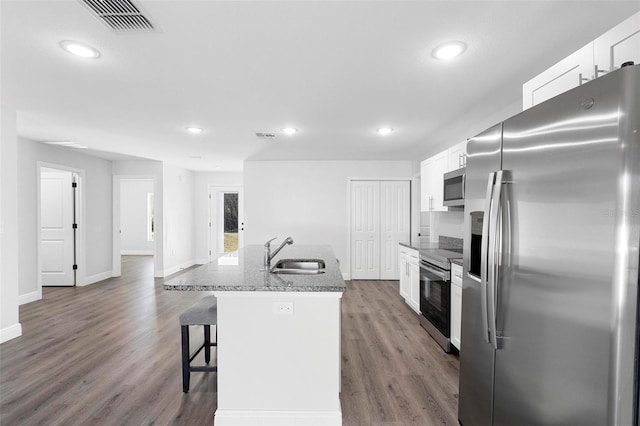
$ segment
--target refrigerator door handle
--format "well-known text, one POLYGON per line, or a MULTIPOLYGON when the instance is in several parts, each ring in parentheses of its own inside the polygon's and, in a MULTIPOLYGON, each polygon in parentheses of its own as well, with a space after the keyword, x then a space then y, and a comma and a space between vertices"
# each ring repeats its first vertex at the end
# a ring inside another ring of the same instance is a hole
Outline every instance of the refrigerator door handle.
POLYGON ((504 178, 509 173, 501 170, 496 173, 494 189, 492 196, 489 225, 491 229, 490 234, 488 252, 488 268, 487 288, 489 333, 491 338, 491 343, 495 351, 499 349, 497 330, 497 290, 499 278, 499 270, 501 254, 502 236, 502 221, 500 220, 502 213, 502 194, 504 178))
POLYGON ((483 225, 481 241, 481 266, 480 270, 481 282, 480 290, 481 296, 481 319, 483 335, 485 342, 491 344, 491 339, 489 331, 488 318, 487 294, 488 262, 488 255, 490 246, 489 237, 494 234, 489 219, 491 214, 492 204, 491 204, 496 173, 492 172, 488 175, 483 221, 483 225))

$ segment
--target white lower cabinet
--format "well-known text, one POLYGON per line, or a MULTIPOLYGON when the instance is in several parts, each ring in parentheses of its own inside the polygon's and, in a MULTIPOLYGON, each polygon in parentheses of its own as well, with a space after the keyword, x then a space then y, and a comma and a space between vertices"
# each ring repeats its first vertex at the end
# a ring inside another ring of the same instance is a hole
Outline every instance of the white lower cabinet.
POLYGON ((398 263, 400 266, 399 289, 400 294, 408 305, 417 313, 420 314, 419 299, 419 287, 420 283, 419 272, 419 254, 418 250, 401 245, 399 245, 398 250, 399 256, 398 263))
POLYGON ((462 279, 463 269, 460 265, 452 264, 451 269, 451 316, 450 320, 451 324, 451 329, 450 338, 452 345, 456 347, 459 351, 461 348, 461 326, 462 304, 462 279))
POLYGON ((410 288, 408 304, 416 313, 420 314, 420 276, 419 261, 417 258, 413 258, 408 262, 409 266, 409 288, 410 288))

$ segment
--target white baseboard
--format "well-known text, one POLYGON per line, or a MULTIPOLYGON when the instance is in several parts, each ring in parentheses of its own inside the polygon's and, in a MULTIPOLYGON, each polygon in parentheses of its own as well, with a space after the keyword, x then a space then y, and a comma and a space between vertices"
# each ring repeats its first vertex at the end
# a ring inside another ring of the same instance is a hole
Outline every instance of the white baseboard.
POLYGON ((0 330, 0 344, 10 340, 22 336, 22 328, 20 322, 11 326, 1 329, 0 330))
POLYGON ((37 290, 39 291, 32 292, 18 296, 18 304, 21 305, 33 302, 42 299, 42 290, 37 290))
POLYGON ((343 279, 346 280, 344 281, 350 280, 350 274, 345 272, 342 272, 343 279))
POLYGON ((163 277, 165 277, 180 271, 196 264, 195 259, 194 261, 193 259, 178 265, 170 268, 164 269, 163 273, 163 277))
POLYGON ((209 263, 209 260, 205 258, 197 258, 199 259, 195 259, 194 263, 200 265, 206 264, 209 263))
POLYGON ((342 426, 342 414, 340 410, 336 411, 290 411, 244 410, 234 410, 216 409, 214 416, 214 422, 216 426, 342 426))
POLYGON ((84 286, 92 284, 112 277, 114 272, 110 271, 105 271, 105 272, 85 277, 83 281, 77 283, 77 286, 84 286))
POLYGON ((154 250, 121 250, 120 254, 123 255, 154 255, 154 250))

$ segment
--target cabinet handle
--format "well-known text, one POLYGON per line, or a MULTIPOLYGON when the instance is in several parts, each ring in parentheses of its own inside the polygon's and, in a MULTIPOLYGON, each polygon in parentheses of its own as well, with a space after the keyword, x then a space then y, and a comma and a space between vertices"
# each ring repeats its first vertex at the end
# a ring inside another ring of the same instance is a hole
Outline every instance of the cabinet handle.
POLYGON ((598 68, 598 65, 595 65, 595 77, 596 79, 599 75, 600 74, 604 74, 610 72, 609 70, 602 70, 598 68))
MULTIPOLYGON (((589 81, 591 80, 588 78, 583 77, 583 74, 581 73, 579 73, 579 85, 581 85, 586 82, 589 81)), ((597 66, 596 67, 597 69, 597 66)))

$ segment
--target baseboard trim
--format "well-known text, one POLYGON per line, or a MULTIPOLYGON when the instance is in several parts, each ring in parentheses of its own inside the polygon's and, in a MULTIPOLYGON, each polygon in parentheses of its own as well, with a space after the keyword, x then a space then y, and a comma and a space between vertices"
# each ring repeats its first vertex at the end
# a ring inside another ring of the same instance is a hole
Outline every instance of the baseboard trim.
POLYGON ((191 259, 191 260, 170 268, 164 269, 163 273, 163 277, 166 277, 196 264, 195 260, 191 259))
POLYGON ((105 271, 105 272, 85 277, 86 278, 82 281, 84 282, 79 282, 78 281, 77 286, 84 286, 88 285, 111 278, 113 276, 113 272, 111 271, 105 271))
POLYGON ((336 411, 294 411, 250 410, 233 410, 217 409, 214 414, 214 422, 216 426, 342 426, 342 414, 340 408, 336 411))
POLYGON ((154 250, 121 250, 120 254, 123 255, 154 255, 154 250))
POLYGON ((195 264, 202 265, 210 262, 208 261, 210 260, 203 258, 198 258, 200 259, 195 259, 195 264))
POLYGON ((5 342, 21 336, 22 334, 22 328, 20 322, 11 326, 1 329, 0 330, 0 344, 5 342))
POLYGON ((348 273, 343 272, 342 274, 343 278, 345 281, 350 280, 350 274, 348 273))
POLYGON ((21 295, 18 296, 18 304, 21 305, 29 303, 43 299, 42 298, 42 290, 37 290, 39 291, 36 291, 21 295))

